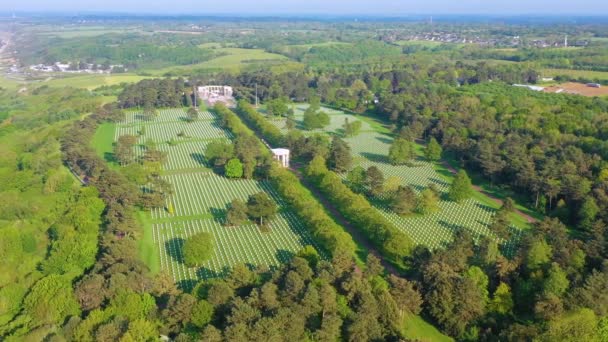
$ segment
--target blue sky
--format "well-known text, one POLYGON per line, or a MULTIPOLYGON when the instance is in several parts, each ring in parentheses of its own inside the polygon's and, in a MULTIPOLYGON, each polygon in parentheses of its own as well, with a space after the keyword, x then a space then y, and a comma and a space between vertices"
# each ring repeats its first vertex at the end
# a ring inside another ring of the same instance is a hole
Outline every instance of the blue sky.
POLYGON ((81 12, 90 11, 148 13, 170 13, 264 15, 288 14, 293 15, 306 14, 346 15, 361 14, 402 16, 410 14, 487 14, 509 15, 526 14, 583 15, 587 14, 608 16, 608 0, 411 0, 307 0, 303 1, 285 0, 217 0, 213 1, 203 0, 105 0, 101 1, 81 0, 2 0, 0 4, 0 11, 55 11, 81 12))

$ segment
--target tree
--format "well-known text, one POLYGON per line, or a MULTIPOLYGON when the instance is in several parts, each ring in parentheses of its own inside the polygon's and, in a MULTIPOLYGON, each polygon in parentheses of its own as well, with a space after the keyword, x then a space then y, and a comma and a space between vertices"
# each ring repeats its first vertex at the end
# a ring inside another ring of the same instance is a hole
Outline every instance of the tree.
POLYGON ((505 283, 501 282, 495 291, 492 299, 489 304, 489 311, 499 313, 497 314, 507 315, 511 313, 514 305, 513 301, 510 287, 505 283))
POLYGON ((416 195, 413 189, 409 186, 399 186, 391 201, 391 209, 399 215, 406 215, 411 214, 415 210, 416 204, 416 195))
POLYGON ((414 148, 411 142, 405 139, 401 138, 396 138, 391 146, 389 150, 388 158, 392 165, 399 165, 407 163, 411 159, 415 156, 414 148))
POLYGON ((353 191, 357 192, 361 192, 365 185, 366 173, 365 169, 361 166, 357 166, 351 170, 347 174, 347 181, 349 186, 353 191))
POLYGON ((234 156, 234 146, 231 142, 220 140, 216 140, 218 141, 213 141, 208 144, 205 151, 205 157, 212 165, 219 166, 223 166, 229 160, 234 156))
POLYGON ((370 166, 366 171, 366 179, 365 183, 371 196, 379 196, 384 190, 384 175, 378 167, 374 166, 370 166))
POLYGON ((214 307, 210 303, 205 300, 199 300, 194 306, 192 310, 192 314, 190 320, 197 328, 202 328, 206 326, 211 320, 214 312, 214 307))
POLYGON ((235 226, 240 225, 247 220, 247 206, 244 202, 239 199, 234 199, 230 204, 227 212, 226 219, 226 225, 231 226, 235 226))
POLYGON ((416 211, 421 214, 428 214, 433 213, 439 211, 438 203, 439 199, 435 193, 431 190, 427 188, 420 193, 417 199, 416 204, 416 211))
POLYGON ((509 238, 509 231, 510 221, 508 216, 508 212, 505 209, 501 208, 496 213, 492 219, 489 229, 501 239, 508 240, 509 238))
POLYGON ((345 118, 345 121, 342 127, 343 127, 344 132, 344 136, 349 137, 353 137, 358 135, 361 129, 362 125, 361 121, 359 121, 349 122, 348 118, 345 118))
POLYGON ((225 176, 229 178, 241 178, 243 175, 243 166, 239 159, 235 158, 234 158, 230 160, 229 160, 227 164, 225 166, 225 176))
POLYGON ((127 165, 135 160, 135 152, 133 148, 137 142, 137 137, 132 135, 124 135, 119 137, 115 145, 114 150, 114 154, 118 162, 122 165, 127 165))
POLYGON ((473 190, 470 178, 468 176, 465 170, 461 169, 457 174, 454 179, 451 185, 448 193, 448 197, 453 201, 457 202, 461 202, 469 198, 473 195, 473 190))
POLYGON ((547 276, 544 282, 543 287, 543 291, 545 295, 553 295, 560 298, 569 287, 569 281, 566 274, 560 267, 557 263, 552 263, 547 276))
POLYGON ((288 106, 286 102, 283 98, 278 98, 267 102, 266 107, 269 115, 280 116, 285 116, 288 110, 288 106))
POLYGON ((199 114, 197 110, 193 107, 190 107, 187 112, 187 119, 189 122, 193 122, 197 120, 199 116, 199 114))
POLYGON ((347 143, 336 135, 333 137, 330 149, 328 161, 328 167, 333 170, 339 172, 343 172, 349 169, 352 162, 351 148, 347 143))
POLYGON ((210 259, 213 254, 214 243, 213 242, 213 237, 211 233, 203 232, 194 235, 190 237, 184 242, 182 250, 183 254, 184 262, 188 267, 195 267, 210 259))
POLYGON ((276 205, 265 192, 260 192, 249 197, 247 204, 247 212, 249 216, 255 219, 259 220, 259 224, 263 225, 264 218, 270 218, 276 214, 277 210, 276 205))
POLYGON ((442 152, 442 148, 441 146, 434 137, 431 137, 430 140, 425 149, 425 155, 426 159, 430 161, 435 162, 441 159, 442 152))

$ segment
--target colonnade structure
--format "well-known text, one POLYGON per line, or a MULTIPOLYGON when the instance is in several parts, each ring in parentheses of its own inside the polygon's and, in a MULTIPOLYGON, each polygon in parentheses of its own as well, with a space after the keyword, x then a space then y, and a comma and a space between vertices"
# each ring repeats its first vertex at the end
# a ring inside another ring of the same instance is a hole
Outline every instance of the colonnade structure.
POLYGON ((277 160, 283 167, 287 168, 289 167, 290 157, 290 151, 289 149, 281 148, 274 148, 276 149, 271 149, 273 155, 273 159, 277 160))
POLYGON ((215 103, 220 102, 224 103, 228 106, 234 106, 235 103, 233 95, 233 89, 231 86, 217 85, 207 85, 205 86, 199 86, 197 90, 199 98, 204 101, 210 106, 213 106, 215 103))

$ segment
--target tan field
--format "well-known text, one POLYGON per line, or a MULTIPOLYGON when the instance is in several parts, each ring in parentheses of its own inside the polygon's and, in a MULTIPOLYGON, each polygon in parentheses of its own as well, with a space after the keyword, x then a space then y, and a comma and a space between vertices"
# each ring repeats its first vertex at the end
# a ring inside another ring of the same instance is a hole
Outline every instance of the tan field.
POLYGON ((559 84, 551 86, 545 88, 544 92, 557 93, 563 93, 574 94, 591 97, 596 96, 608 96, 608 86, 603 86, 599 88, 590 87, 585 84, 572 82, 567 83, 559 84))

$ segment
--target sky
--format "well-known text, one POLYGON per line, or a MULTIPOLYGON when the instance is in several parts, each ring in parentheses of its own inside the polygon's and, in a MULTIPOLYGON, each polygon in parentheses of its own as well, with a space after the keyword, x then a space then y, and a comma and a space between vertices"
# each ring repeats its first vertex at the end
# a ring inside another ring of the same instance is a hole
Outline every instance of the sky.
POLYGON ((593 15, 608 16, 608 0, 408 0, 306 0, 302 1, 288 0, 172 0, 94 0, 1 0, 0 5, 0 12, 66 12, 70 13, 87 12, 117 12, 140 13, 179 14, 187 13, 201 15, 225 14, 246 15, 320 15, 371 15, 404 16, 418 14, 482 14, 505 15, 538 14, 565 15, 593 15))

